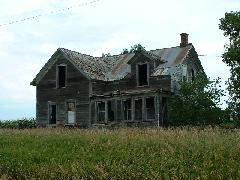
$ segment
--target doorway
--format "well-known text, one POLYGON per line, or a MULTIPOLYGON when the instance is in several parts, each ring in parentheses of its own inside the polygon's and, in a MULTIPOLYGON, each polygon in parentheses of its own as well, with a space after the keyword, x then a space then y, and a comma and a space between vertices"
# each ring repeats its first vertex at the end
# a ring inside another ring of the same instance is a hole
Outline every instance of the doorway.
POLYGON ((56 116, 57 112, 55 111, 57 111, 57 107, 55 103, 49 103, 49 108, 48 106, 49 110, 49 115, 48 120, 49 118, 49 124, 56 124, 56 116))

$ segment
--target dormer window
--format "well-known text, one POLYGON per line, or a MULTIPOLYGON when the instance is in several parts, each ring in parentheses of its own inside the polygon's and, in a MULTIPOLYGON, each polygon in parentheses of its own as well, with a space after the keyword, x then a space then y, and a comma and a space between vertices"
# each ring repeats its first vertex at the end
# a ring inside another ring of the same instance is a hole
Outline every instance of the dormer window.
POLYGON ((66 65, 61 65, 57 66, 57 88, 61 88, 66 87, 66 65))
POLYGON ((137 85, 140 86, 145 86, 149 85, 149 67, 147 63, 143 64, 138 64, 137 67, 137 85))

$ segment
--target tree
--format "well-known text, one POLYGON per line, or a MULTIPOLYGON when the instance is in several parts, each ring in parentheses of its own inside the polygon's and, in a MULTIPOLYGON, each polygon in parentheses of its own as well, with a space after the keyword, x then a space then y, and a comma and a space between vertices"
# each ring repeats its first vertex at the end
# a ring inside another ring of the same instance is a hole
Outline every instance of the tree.
POLYGON ((122 50, 121 54, 128 54, 129 52, 127 48, 126 48, 122 50))
POLYGON ((227 83, 228 85, 228 89, 230 97, 229 102, 229 107, 232 111, 233 115, 236 119, 240 120, 240 11, 236 12, 225 13, 225 17, 220 19, 220 21, 219 28, 223 31, 224 35, 224 36, 229 38, 229 43, 225 45, 225 51, 223 55, 222 54, 223 62, 226 63, 230 68, 230 72, 231 74, 229 79, 227 83))
POLYGON ((224 112, 219 107, 221 98, 224 94, 224 91, 219 88, 220 79, 219 78, 213 81, 211 81, 207 78, 205 74, 201 73, 196 76, 195 81, 189 81, 183 80, 180 84, 180 88, 179 93, 174 100, 171 105, 170 114, 170 124, 175 125, 197 125, 206 124, 218 124, 224 121, 224 112))
POLYGON ((104 58, 105 57, 110 57, 112 55, 109 53, 106 54, 102 53, 102 57, 104 58))
POLYGON ((126 48, 122 50, 121 54, 123 54, 134 53, 138 51, 145 50, 145 46, 144 48, 140 43, 138 44, 134 44, 136 45, 131 46, 130 50, 129 50, 126 48))

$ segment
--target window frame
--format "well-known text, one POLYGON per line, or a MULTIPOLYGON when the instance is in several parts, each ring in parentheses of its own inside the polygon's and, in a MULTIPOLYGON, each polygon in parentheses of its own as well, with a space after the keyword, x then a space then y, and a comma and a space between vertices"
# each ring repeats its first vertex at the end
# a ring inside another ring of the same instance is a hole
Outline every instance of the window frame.
POLYGON ((133 107, 132 102, 132 98, 127 98, 122 100, 123 108, 123 119, 126 121, 132 121, 132 113, 133 107), (125 107, 124 103, 128 101, 126 100, 130 100, 130 110, 129 107, 126 111, 127 111, 127 119, 125 118, 125 107), (128 119, 129 115, 129 110, 130 112, 130 119, 128 119))
POLYGON ((59 89, 66 88, 67 86, 67 65, 65 64, 60 64, 56 66, 56 88, 59 89), (59 85, 59 67, 65 67, 65 86, 61 87, 59 85))
POLYGON ((147 62, 139 62, 141 63, 137 63, 136 66, 136 75, 137 83, 137 87, 140 87, 149 86, 149 63, 147 62), (139 65, 145 65, 146 63, 147 67, 147 84, 145 85, 139 85, 139 65))
POLYGON ((146 117, 146 121, 152 121, 156 119, 156 97, 154 96, 147 96, 149 97, 145 97, 145 109, 146 117), (153 98, 153 104, 154 102, 153 107, 154 113, 154 117, 150 119, 149 117, 148 119, 148 109, 149 109, 151 108, 147 108, 147 99, 151 99, 149 98, 153 98))
POLYGON ((69 99, 65 101, 65 110, 66 116, 65 114, 66 119, 65 117, 65 123, 66 125, 69 124, 68 120, 69 122, 68 117, 68 104, 70 103, 74 103, 75 113, 75 123, 73 124, 76 124, 77 118, 76 120, 77 114, 77 101, 74 99, 69 99))
POLYGON ((106 103, 108 102, 104 101, 98 101, 96 102, 97 112, 97 123, 105 123, 106 119, 106 103), (99 105, 100 103, 104 103, 104 110, 102 110, 100 111, 99 105), (104 117, 102 121, 101 122, 99 116, 100 118, 99 114, 101 113, 105 115, 102 117, 104 117))
POLYGON ((144 106, 144 101, 143 97, 138 97, 134 99, 134 121, 144 121, 144 114, 143 110, 144 106), (136 113, 137 115, 136 110, 137 110, 136 107, 136 101, 138 101, 141 100, 141 106, 139 110, 141 111, 141 119, 136 119, 136 113))
POLYGON ((48 101, 48 125, 52 126, 53 124, 53 126, 57 124, 58 114, 58 106, 56 102, 54 101, 48 101), (56 108, 56 113, 55 111, 56 114, 56 118, 55 116, 56 120, 56 123, 51 123, 51 120, 50 115, 53 104, 56 108))

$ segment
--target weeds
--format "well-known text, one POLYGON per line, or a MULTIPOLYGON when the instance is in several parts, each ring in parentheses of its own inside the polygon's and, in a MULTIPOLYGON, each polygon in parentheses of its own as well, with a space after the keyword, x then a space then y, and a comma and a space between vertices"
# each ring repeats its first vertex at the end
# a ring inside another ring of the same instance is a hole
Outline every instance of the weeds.
POLYGON ((102 130, 59 129, 47 129, 40 129, 10 130, 4 129, 0 130, 0 177, 7 177, 15 179, 171 179, 236 179, 240 178, 240 134, 239 130, 211 129, 213 128, 201 129, 190 128, 160 129, 136 129, 102 130))

